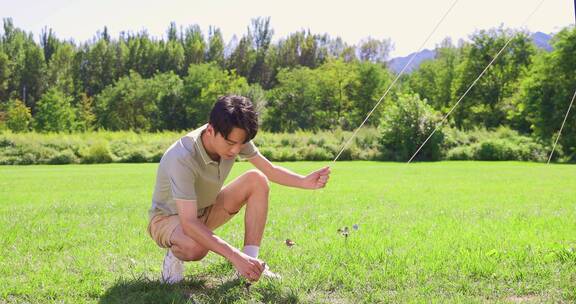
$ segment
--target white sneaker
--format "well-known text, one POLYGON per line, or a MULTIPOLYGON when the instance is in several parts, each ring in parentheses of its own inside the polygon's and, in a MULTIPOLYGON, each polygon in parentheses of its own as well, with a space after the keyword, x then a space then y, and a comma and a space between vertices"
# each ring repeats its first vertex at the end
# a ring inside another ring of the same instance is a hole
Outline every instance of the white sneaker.
POLYGON ((175 284, 180 282, 184 279, 183 273, 184 271, 183 262, 173 255, 172 250, 168 249, 164 259, 163 266, 161 282, 169 284, 175 284))
POLYGON ((275 272, 270 271, 268 264, 265 264, 265 268, 261 275, 262 277, 270 279, 280 280, 282 278, 279 274, 273 273, 275 272))
MULTIPOLYGON (((274 280, 279 280, 283 278, 279 275, 271 271, 270 270, 268 265, 266 264, 265 263, 265 268, 261 275, 261 278, 271 279, 274 280)), ((243 279, 244 277, 236 270, 234 275, 236 279, 243 279)))

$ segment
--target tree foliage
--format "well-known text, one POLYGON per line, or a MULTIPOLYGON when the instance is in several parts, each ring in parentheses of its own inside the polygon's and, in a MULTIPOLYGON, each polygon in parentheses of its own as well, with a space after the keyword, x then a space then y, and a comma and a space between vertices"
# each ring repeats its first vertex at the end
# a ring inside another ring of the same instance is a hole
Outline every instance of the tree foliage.
MULTIPOLYGON (((305 29, 275 38, 271 18, 259 17, 252 20, 242 36, 225 43, 222 32, 217 27, 209 27, 206 35, 196 23, 183 27, 171 22, 162 38, 151 37, 145 30, 137 32, 122 32, 116 37, 111 37, 106 26, 89 41, 79 43, 59 39, 53 29, 43 28, 37 44, 32 35, 16 27, 10 19, 3 19, 3 31, 0 36, 0 117, 4 125, 19 131, 28 130, 35 119, 34 128, 40 131, 84 131, 95 129, 156 131, 189 129, 205 123, 211 106, 219 95, 233 93, 248 95, 254 99, 261 114, 262 128, 274 131, 321 130, 337 129, 352 130, 359 126, 391 83, 395 74, 386 67, 392 43, 389 39, 365 38, 356 45, 349 45, 339 37, 313 33, 305 29)), ((367 124, 380 127, 388 112, 384 106, 405 103, 418 95, 433 110, 443 114, 447 113, 504 45, 510 41, 493 65, 468 93, 447 121, 450 126, 464 130, 483 128, 491 130, 503 126, 512 128, 523 135, 534 135, 547 142, 557 133, 575 87, 575 36, 573 28, 564 29, 553 38, 553 52, 537 50, 531 40, 529 32, 500 28, 474 32, 468 41, 454 45, 448 38, 435 49, 435 58, 422 63, 416 71, 401 78, 380 107, 376 108, 367 124)), ((560 141, 564 154, 574 158, 576 146, 574 119, 570 116, 560 141)))

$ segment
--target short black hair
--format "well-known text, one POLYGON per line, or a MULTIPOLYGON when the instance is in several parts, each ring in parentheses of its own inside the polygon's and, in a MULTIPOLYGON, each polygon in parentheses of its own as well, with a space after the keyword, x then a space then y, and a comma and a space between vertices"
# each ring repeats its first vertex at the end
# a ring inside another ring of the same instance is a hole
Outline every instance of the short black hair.
POLYGON ((246 133, 245 144, 256 136, 258 129, 258 115, 253 104, 249 98, 236 95, 226 95, 218 98, 211 111, 209 121, 210 125, 214 128, 216 134, 220 133, 226 140, 234 127, 243 129, 246 133))

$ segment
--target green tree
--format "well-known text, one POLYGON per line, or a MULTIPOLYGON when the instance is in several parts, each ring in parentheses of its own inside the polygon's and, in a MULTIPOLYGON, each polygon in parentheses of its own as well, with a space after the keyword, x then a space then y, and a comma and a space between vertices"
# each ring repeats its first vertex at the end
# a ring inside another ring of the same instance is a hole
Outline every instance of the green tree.
MULTIPOLYGON (((576 28, 567 28, 555 35, 552 41, 553 51, 549 53, 541 52, 536 58, 534 64, 527 75, 522 81, 519 93, 515 99, 518 119, 525 119, 530 129, 538 136, 546 141, 553 141, 561 125, 576 87, 576 55, 576 28)), ((576 118, 574 107, 568 118, 559 142, 563 147, 565 155, 569 156, 572 160, 576 160, 576 118)), ((525 125, 521 122, 520 126, 525 125)))
POLYGON ((468 88, 510 38, 511 41, 503 53, 497 58, 492 67, 488 70, 467 95, 453 115, 457 126, 468 128, 475 126, 484 126, 488 128, 492 128, 509 123, 506 119, 510 98, 514 93, 522 74, 530 66, 535 49, 527 33, 508 30, 500 28, 475 33, 471 38, 472 42, 464 47, 462 60, 457 69, 457 76, 454 82, 455 87, 453 99, 459 98, 468 88))
POLYGON ((315 68, 319 66, 324 63, 324 57, 320 47, 319 48, 318 41, 323 37, 311 34, 309 29, 304 36, 301 46, 300 52, 299 65, 306 66, 311 68, 315 68))
POLYGON ((33 113, 35 113, 36 102, 44 92, 45 86, 44 76, 46 67, 43 52, 37 45, 32 42, 26 44, 25 53, 24 66, 21 72, 20 85, 23 92, 23 97, 27 105, 29 105, 33 113))
POLYGON ((155 113, 157 113, 156 97, 154 94, 154 90, 150 90, 148 82, 143 79, 140 75, 133 71, 127 76, 121 77, 114 85, 106 87, 100 94, 95 97, 95 110, 97 117, 97 126, 111 130, 152 130, 152 123, 155 113))
POLYGON ((3 52, 1 48, 0 49, 0 102, 1 102, 8 99, 9 97, 9 84, 11 76, 10 72, 10 62, 8 56, 3 52))
POLYGON ((7 92, 8 97, 17 97, 25 102, 26 105, 30 107, 33 113, 35 113, 35 104, 45 89, 43 75, 44 77, 45 62, 42 49, 35 43, 32 34, 28 34, 14 26, 12 20, 8 18, 4 20, 4 33, 1 39, 1 43, 2 49, 9 59, 8 66, 10 77, 7 92))
POLYGON ((82 132, 93 130, 96 119, 96 115, 94 114, 93 105, 93 98, 88 96, 84 92, 80 96, 80 100, 77 104, 76 111, 76 125, 75 129, 82 132))
MULTIPOLYGON (((382 96, 393 79, 389 71, 385 69, 382 65, 368 61, 369 62, 361 62, 354 64, 354 78, 351 83, 350 93, 352 102, 351 107, 347 112, 349 117, 350 124, 348 128, 351 129, 355 128, 361 124, 382 96)), ((366 123, 367 125, 378 126, 384 107, 384 100, 374 111, 369 119, 366 123)), ((390 92, 388 96, 392 96, 394 92, 390 92)))
POLYGON ((199 64, 203 62, 205 57, 206 49, 206 43, 204 37, 200 28, 198 25, 192 25, 185 30, 184 37, 184 57, 185 55, 184 66, 186 70, 190 65, 195 64, 199 64))
POLYGON ((440 46, 435 49, 436 53, 436 57, 432 60, 428 60, 422 63, 417 70, 410 75, 409 82, 409 87, 423 98, 428 100, 431 105, 437 110, 444 112, 448 111, 456 100, 453 100, 452 89, 456 75, 455 69, 459 62, 460 58, 458 49, 454 47, 449 39, 445 39, 440 46))
POLYGON ((230 94, 239 94, 248 89, 248 84, 245 78, 240 77, 233 72, 222 70, 214 63, 191 65, 188 74, 183 80, 184 89, 183 96, 187 115, 185 128, 191 128, 200 126, 208 120, 209 112, 219 96, 230 94))
POLYGON ((340 58, 347 62, 352 62, 357 59, 356 54, 356 46, 351 46, 346 43, 339 37, 335 38, 337 39, 332 39, 328 41, 326 46, 327 52, 327 57, 340 58))
POLYGON ((182 45, 179 41, 174 40, 170 40, 163 45, 159 60, 159 71, 162 72, 172 71, 182 76, 185 72, 185 53, 184 49, 182 45))
POLYGON ((206 61, 210 63, 210 62, 214 62, 221 68, 225 68, 224 49, 224 42, 221 31, 220 29, 213 27, 209 27, 208 50, 206 56, 206 61))
POLYGON ((271 131, 276 132, 284 131, 293 132, 300 129, 307 130, 314 130, 318 129, 319 120, 315 117, 319 114, 317 105, 318 105, 319 92, 317 72, 306 67, 300 67, 292 70, 282 69, 277 76, 279 84, 276 88, 270 91, 270 96, 268 102, 266 119, 263 123, 264 128, 271 131))
POLYGON ((266 18, 257 18, 253 19, 249 28, 250 35, 249 36, 253 38, 253 44, 255 53, 254 58, 254 63, 251 68, 248 79, 250 83, 258 83, 263 86, 267 86, 271 79, 270 79, 272 75, 270 67, 267 63, 266 59, 272 38, 274 32, 270 25, 270 17, 266 18))
POLYGON ((160 52, 160 46, 152 41, 146 32, 142 32, 135 35, 127 37, 126 41, 127 51, 125 67, 127 71, 133 70, 143 77, 148 78, 152 77, 158 69, 158 55, 160 52))
POLYGON ((183 81, 174 72, 167 72, 169 73, 158 74, 146 81, 150 84, 147 87, 151 94, 156 96, 155 102, 157 106, 158 110, 153 116, 152 127, 153 130, 182 130, 188 127, 185 103, 183 99, 183 81))
POLYGON ((120 37, 117 41, 113 41, 111 45, 111 50, 114 54, 114 58, 115 74, 116 78, 121 78, 119 77, 125 76, 129 74, 129 70, 127 66, 128 60, 129 49, 127 44, 127 40, 124 33, 120 33, 120 37))
POLYGON ((352 108, 350 96, 355 75, 353 66, 345 63, 340 59, 329 61, 316 70, 317 91, 318 95, 314 99, 318 101, 316 112, 317 121, 316 127, 323 129, 333 129, 336 125, 347 129, 351 129, 349 113, 352 108))
POLYGON ((62 92, 54 88, 47 90, 38 103, 37 110, 35 117, 34 126, 37 131, 54 132, 72 131, 75 123, 75 114, 71 103, 73 99, 67 96, 62 92))
POLYGON ((248 79, 256 58, 256 52, 252 44, 253 39, 249 31, 247 35, 242 37, 228 59, 228 64, 227 66, 229 70, 233 70, 239 75, 248 79))
POLYGON ((89 96, 93 96, 101 92, 107 86, 113 83, 117 78, 116 68, 118 63, 116 57, 117 53, 114 44, 107 39, 100 38, 93 44, 84 44, 76 55, 75 62, 75 73, 77 84, 74 85, 78 87, 78 92, 86 92, 89 96))
POLYGON ((56 51, 60 43, 56 37, 55 33, 50 28, 49 30, 45 28, 44 28, 41 33, 40 40, 40 44, 43 50, 44 54, 44 60, 45 58, 47 65, 50 61, 52 56, 56 51))
POLYGON ((286 38, 280 40, 277 44, 276 53, 277 63, 276 65, 280 68, 293 68, 299 65, 300 49, 304 36, 304 32, 299 32, 291 34, 286 38))
POLYGON ((74 58, 75 52, 73 46, 67 43, 57 46, 52 55, 46 70, 46 76, 47 86, 50 88, 55 88, 62 92, 67 96, 71 96, 75 93, 74 84, 74 58))
POLYGON ((21 84, 22 74, 25 62, 25 47, 26 43, 29 43, 28 36, 21 30, 14 27, 12 19, 8 18, 3 20, 3 26, 4 32, 1 38, 1 45, 3 53, 6 54, 8 60, 6 64, 7 73, 9 76, 4 100, 12 97, 16 98, 18 96, 21 101, 23 98, 23 88, 21 84))
POLYGON ((8 102, 8 107, 6 115, 6 126, 14 132, 23 132, 28 131, 32 119, 31 110, 20 100, 15 99, 8 102))
POLYGON ((171 22, 169 28, 166 33, 167 35, 168 41, 177 41, 178 39, 178 34, 177 27, 175 22, 171 22))
POLYGON ((369 37, 361 41, 359 49, 359 59, 363 61, 368 61, 368 62, 384 64, 387 61, 389 53, 392 48, 392 42, 388 39, 379 40, 369 37))

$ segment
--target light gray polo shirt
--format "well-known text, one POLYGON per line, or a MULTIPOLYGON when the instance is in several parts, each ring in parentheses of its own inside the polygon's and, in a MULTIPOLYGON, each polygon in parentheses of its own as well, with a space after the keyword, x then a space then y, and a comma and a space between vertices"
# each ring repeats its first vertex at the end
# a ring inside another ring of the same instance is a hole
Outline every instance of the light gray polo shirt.
MULTIPOLYGON (((198 210, 214 204, 216 198, 235 161, 234 159, 214 161, 209 157, 202 143, 201 136, 202 131, 206 129, 206 124, 181 138, 169 147, 161 159, 157 172, 155 188, 152 200, 152 206, 148 213, 151 220, 155 215, 167 215, 178 214, 175 199, 190 200, 196 200, 198 210)), ((253 142, 248 141, 238 155, 246 160, 256 156, 258 151, 253 142)))

